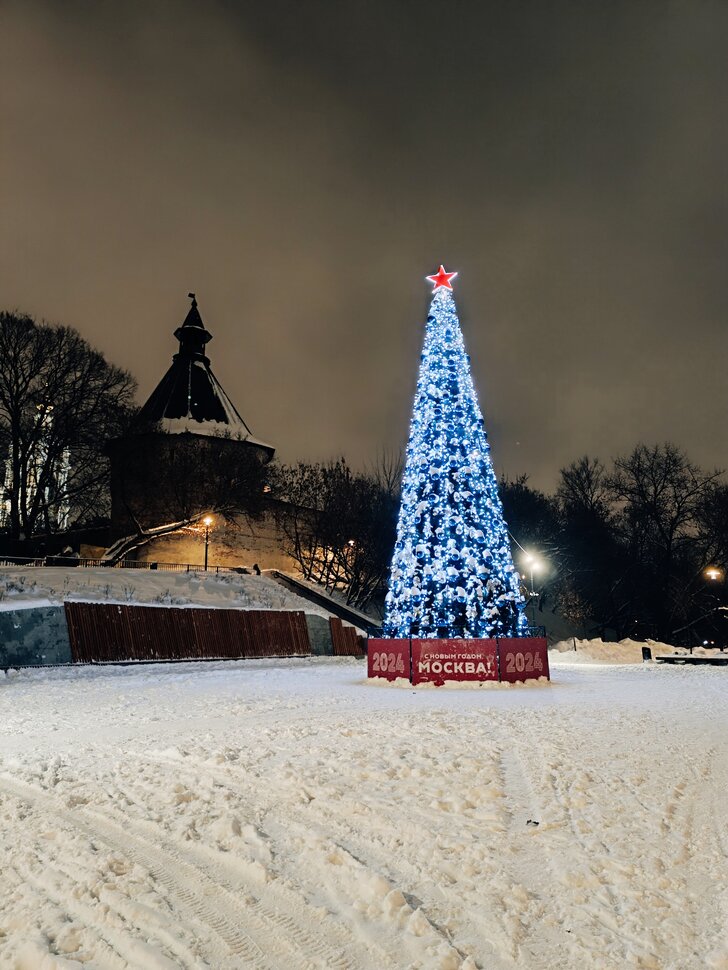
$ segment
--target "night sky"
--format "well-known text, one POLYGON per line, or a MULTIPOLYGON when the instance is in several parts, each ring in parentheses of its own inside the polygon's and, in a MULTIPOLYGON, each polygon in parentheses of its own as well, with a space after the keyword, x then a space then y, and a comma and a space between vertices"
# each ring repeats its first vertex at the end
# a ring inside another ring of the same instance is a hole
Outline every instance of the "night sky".
POLYGON ((606 459, 637 444, 673 440, 704 466, 728 466, 728 110, 728 3, 572 2, 355 2, 41 3, 0 0, 0 306, 74 326, 111 360, 135 373, 143 401, 167 368, 192 289, 214 338, 209 348, 213 369, 255 434, 277 446, 281 460, 347 456, 359 467, 405 442, 430 291, 423 279, 441 263, 459 271, 455 293, 497 470, 551 489, 561 466, 586 452, 606 459))

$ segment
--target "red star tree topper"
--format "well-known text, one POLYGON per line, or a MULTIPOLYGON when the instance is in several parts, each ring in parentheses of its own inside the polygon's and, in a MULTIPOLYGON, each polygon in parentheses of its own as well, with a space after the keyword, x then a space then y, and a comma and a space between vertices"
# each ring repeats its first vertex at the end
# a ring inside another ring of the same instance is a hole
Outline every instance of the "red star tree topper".
POLYGON ((437 274, 425 277, 427 280, 433 283, 433 292, 442 287, 452 290, 452 285, 450 281, 458 275, 457 272, 447 272, 441 263, 437 274))

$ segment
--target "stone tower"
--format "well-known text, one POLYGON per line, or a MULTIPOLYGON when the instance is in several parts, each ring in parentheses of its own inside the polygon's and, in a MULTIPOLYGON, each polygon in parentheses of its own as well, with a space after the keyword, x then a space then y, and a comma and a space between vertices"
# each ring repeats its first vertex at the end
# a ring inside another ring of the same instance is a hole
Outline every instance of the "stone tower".
POLYGON ((212 371, 205 347, 213 337, 203 324, 194 293, 190 295, 192 303, 184 322, 173 332, 180 346, 168 370, 140 411, 130 431, 122 437, 109 442, 107 449, 111 461, 112 539, 125 535, 139 524, 149 529, 203 511, 231 478, 255 480, 254 469, 271 461, 275 448, 255 438, 212 371))

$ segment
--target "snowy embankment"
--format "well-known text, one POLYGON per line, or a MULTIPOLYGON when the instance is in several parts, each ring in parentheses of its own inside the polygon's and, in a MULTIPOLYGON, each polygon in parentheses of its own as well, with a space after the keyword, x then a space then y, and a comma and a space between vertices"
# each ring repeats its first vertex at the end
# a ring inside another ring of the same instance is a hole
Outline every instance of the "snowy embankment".
POLYGON ((0 967, 15 970, 141 970, 275 968, 551 970, 623 970, 627 967, 691 970, 728 968, 728 836, 726 830, 728 680, 726 670, 646 666, 559 667, 549 687, 492 691, 393 691, 366 687, 364 663, 346 659, 25 671, 0 680, 0 837, 0 967))
MULTIPOLYGON (((653 657, 678 653, 688 653, 688 649, 675 647, 666 643, 649 639, 645 641, 638 641, 627 638, 617 642, 604 641, 600 638, 588 639, 573 638, 556 643, 549 649, 549 661, 552 666, 565 663, 592 664, 630 664, 643 662, 642 651, 643 647, 649 647, 653 657)), ((692 652, 697 655, 706 654, 714 655, 718 653, 716 649, 708 650, 699 645, 692 652)))
POLYGON ((551 664, 568 663, 591 664, 625 664, 642 663, 642 648, 646 646, 651 648, 653 656, 673 653, 675 648, 670 645, 653 641, 637 641, 626 638, 618 642, 604 641, 600 638, 586 639, 573 638, 556 643, 549 649, 549 659, 551 664))
POLYGON ((298 610, 327 617, 328 612, 289 591, 268 577, 233 573, 178 572, 157 570, 69 567, 3 567, 0 571, 0 609, 18 609, 27 606, 59 604, 66 600, 96 601, 171 606, 201 606, 211 608, 298 610))

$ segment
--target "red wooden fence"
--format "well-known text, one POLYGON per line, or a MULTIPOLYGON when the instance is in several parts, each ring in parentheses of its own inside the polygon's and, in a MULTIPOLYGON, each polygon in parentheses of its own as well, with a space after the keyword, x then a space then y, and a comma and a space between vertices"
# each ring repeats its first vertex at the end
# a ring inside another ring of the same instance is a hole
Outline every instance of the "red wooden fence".
POLYGON ((341 619, 333 616, 329 619, 334 656, 346 656, 361 657, 366 655, 366 638, 359 635, 354 627, 342 623, 341 619))
POLYGON ((65 609, 73 660, 77 662, 94 662, 128 660, 154 660, 277 657, 311 655, 311 647, 304 612, 156 607, 99 603, 65 602, 65 609))

